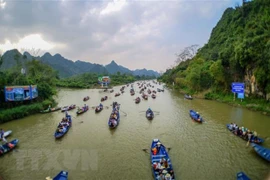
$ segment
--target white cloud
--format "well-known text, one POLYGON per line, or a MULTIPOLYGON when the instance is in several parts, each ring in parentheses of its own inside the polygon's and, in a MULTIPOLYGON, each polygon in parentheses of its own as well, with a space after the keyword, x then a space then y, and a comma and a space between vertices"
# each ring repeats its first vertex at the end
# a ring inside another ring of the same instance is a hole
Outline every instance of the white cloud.
MULTIPOLYGON (((19 41, 15 43, 11 43, 10 40, 6 40, 4 44, 0 44, 0 50, 3 52, 13 49, 23 50, 32 49, 39 49, 42 51, 47 51, 52 49, 56 47, 56 44, 45 41, 40 34, 32 34, 19 39, 19 41)), ((58 45, 59 47, 59 44, 58 45)), ((61 45, 60 46, 61 48, 61 45)))
POLYGON ((0 0, 0 8, 3 9, 5 8, 6 4, 7 3, 3 0, 0 0))
POLYGON ((102 15, 106 15, 114 12, 120 11, 126 4, 126 0, 113 0, 113 2, 109 2, 106 7, 102 10, 101 10, 100 14, 102 15))
POLYGON ((43 51, 48 51, 53 54, 58 53, 69 59, 75 60, 79 59, 96 63, 105 64, 109 62, 113 59, 119 63, 131 69, 138 68, 148 68, 158 70, 164 70, 174 63, 175 58, 174 54, 178 52, 185 47, 195 44, 203 45, 208 39, 212 29, 216 25, 226 7, 235 5, 235 0, 189 1, 190 0, 156 1, 118 0, 110 1, 106 0, 98 1, 86 0, 44 1, 17 1, 0 0, 0 4, 7 2, 3 11, 0 10, 0 50, 6 50, 15 48, 19 49, 40 49, 43 51))

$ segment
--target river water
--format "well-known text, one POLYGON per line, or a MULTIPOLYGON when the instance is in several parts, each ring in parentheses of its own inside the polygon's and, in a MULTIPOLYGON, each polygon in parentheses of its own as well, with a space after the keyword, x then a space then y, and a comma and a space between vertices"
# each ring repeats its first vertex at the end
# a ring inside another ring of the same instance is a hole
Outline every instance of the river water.
MULTIPOLYGON (((115 88, 112 94, 95 89, 76 90, 72 89, 60 89, 56 98, 60 106, 75 104, 80 107, 85 103, 92 107, 99 104, 101 97, 108 96, 108 100, 103 103, 107 108, 97 115, 92 108, 87 112, 79 116, 76 115, 76 110, 69 111, 73 118, 73 124, 68 133, 61 140, 55 140, 53 135, 57 125, 64 115, 61 111, 45 114, 38 114, 0 125, 5 129, 14 131, 8 140, 19 138, 19 145, 16 150, 0 158, 0 176, 6 180, 41 180, 48 176, 54 177, 61 170, 68 170, 70 180, 152 180, 152 176, 150 160, 150 155, 141 150, 150 147, 153 138, 159 138, 164 145, 171 148, 169 153, 177 179, 190 180, 235 180, 237 172, 244 171, 252 180, 260 180, 265 179, 270 169, 269 163, 258 156, 251 147, 246 147, 246 142, 230 133, 226 128, 226 123, 235 122, 241 126, 256 130, 260 136, 265 137, 270 136, 270 118, 259 113, 213 101, 199 99, 185 100, 182 95, 170 90, 158 93, 156 99, 149 98, 148 101, 142 100, 140 104, 135 104, 134 100, 139 94, 138 86, 134 85, 136 92, 135 96, 130 96, 129 91, 130 87, 126 88, 124 94, 114 98, 115 92, 119 92, 120 86, 115 88), (119 126, 114 130, 110 130, 107 124, 111 109, 112 101, 118 101, 121 105, 121 118, 119 126), (199 111, 207 123, 199 124, 192 121, 189 116, 189 109, 199 111), (152 121, 146 120, 144 111, 149 107, 160 113, 152 121), (82 100, 86 95, 90 96, 90 100, 86 102, 82 100)), ((270 142, 268 138, 263 146, 270 147, 270 142)), ((156 88, 161 86, 154 84, 156 88)))

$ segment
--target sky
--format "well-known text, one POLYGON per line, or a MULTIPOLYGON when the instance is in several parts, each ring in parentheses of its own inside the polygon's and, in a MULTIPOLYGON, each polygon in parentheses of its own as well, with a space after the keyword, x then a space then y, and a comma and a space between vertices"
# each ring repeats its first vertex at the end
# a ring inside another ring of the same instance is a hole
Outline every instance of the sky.
POLYGON ((22 52, 26 50, 33 55, 42 55, 46 52, 50 52, 53 55, 57 53, 68 59, 75 61, 80 60, 93 63, 108 64, 113 60, 117 63, 132 70, 145 68, 160 71, 164 71, 173 65, 176 59, 175 54, 180 52, 186 47, 196 44, 203 46, 208 40, 212 30, 219 20, 226 8, 235 6, 241 4, 241 0, 127 0, 115 0, 111 1, 105 0, 0 0, 0 54, 15 48, 22 52))

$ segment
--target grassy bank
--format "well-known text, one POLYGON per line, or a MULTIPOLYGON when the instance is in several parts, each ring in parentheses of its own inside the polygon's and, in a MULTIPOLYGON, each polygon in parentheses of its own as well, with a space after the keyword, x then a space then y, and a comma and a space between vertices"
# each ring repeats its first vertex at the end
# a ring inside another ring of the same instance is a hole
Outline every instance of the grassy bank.
POLYGON ((42 110, 47 108, 50 105, 54 106, 55 104, 55 102, 51 100, 44 100, 46 101, 31 104, 29 105, 24 105, 12 108, 13 109, 9 109, 1 110, 0 113, 0 123, 4 123, 13 120, 25 117, 29 115, 38 113, 42 110))
POLYGON ((262 114, 270 116, 270 102, 268 102, 264 99, 252 97, 244 97, 246 98, 242 100, 237 98, 237 94, 234 101, 234 95, 233 93, 225 94, 227 93, 218 92, 214 92, 210 90, 209 90, 202 92, 196 92, 189 89, 180 89, 180 88, 169 85, 168 87, 178 91, 181 93, 185 94, 189 94, 193 95, 194 98, 206 99, 209 100, 215 100, 219 102, 226 103, 233 106, 237 106, 244 107, 250 110, 261 112, 262 114))

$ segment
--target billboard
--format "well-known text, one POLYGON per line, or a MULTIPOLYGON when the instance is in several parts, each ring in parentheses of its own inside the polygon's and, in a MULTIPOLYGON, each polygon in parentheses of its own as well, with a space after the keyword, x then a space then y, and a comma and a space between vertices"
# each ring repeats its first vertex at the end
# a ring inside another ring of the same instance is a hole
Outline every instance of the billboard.
POLYGON ((35 85, 29 85, 25 86, 5 86, 5 101, 19 101, 30 100, 35 98, 39 96, 38 95, 37 86, 35 85))
POLYGON ((104 85, 108 86, 106 85, 110 84, 110 77, 108 76, 102 76, 104 77, 99 77, 98 79, 98 83, 102 85, 103 86, 104 85))

